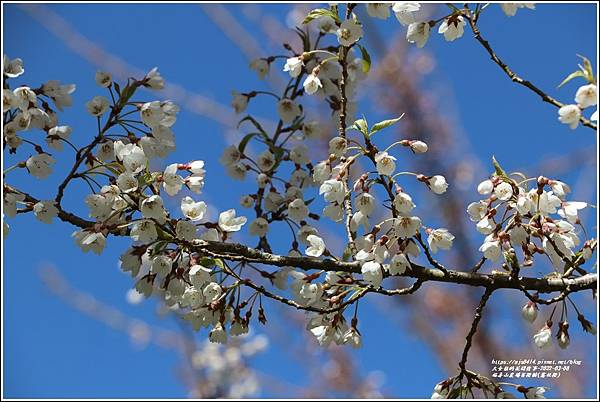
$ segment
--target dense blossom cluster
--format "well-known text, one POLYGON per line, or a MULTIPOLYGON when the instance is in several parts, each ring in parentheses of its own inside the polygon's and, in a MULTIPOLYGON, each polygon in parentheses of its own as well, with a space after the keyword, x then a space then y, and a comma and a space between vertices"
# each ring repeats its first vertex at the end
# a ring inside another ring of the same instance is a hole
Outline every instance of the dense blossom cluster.
MULTIPOLYGON (((24 73, 23 61, 4 56, 3 137, 10 154, 29 144, 36 153, 6 170, 25 169, 37 179, 49 177, 56 159, 47 150, 61 152, 65 143, 76 152, 76 164, 58 188, 56 198, 42 201, 4 184, 4 213, 9 217, 31 210, 40 221, 50 224, 55 216, 68 221, 73 218, 60 205, 67 185, 75 179, 82 179, 92 191, 84 200, 92 224, 80 223, 72 238, 84 252, 103 253, 109 234, 130 237, 133 245, 120 256, 120 268, 132 276, 137 295, 158 297, 170 310, 187 320, 194 329, 207 328, 209 342, 225 344, 229 337, 247 334, 254 313, 263 325, 267 320, 262 300, 267 297, 307 311, 307 328, 321 345, 342 344, 361 346, 356 305, 366 293, 399 291, 385 288, 386 278, 399 275, 410 276, 417 259, 424 259, 435 269, 446 271, 431 255, 451 248, 455 237, 448 229, 427 226, 407 189, 413 179, 433 196, 443 196, 449 186, 445 177, 434 172, 411 172, 398 169, 407 154, 417 157, 428 151, 428 144, 416 138, 390 142, 379 132, 399 122, 402 116, 370 125, 365 117, 358 119, 357 90, 369 71, 371 58, 361 42, 364 32, 352 5, 312 10, 297 31, 301 47, 285 46, 289 54, 256 59, 249 65, 261 79, 266 78, 275 64, 290 78, 281 94, 268 91, 233 92, 232 107, 237 114, 246 113, 256 96, 274 97, 273 112, 279 119, 273 127, 266 127, 249 113, 239 121, 242 127, 251 127, 239 142, 224 149, 220 160, 232 180, 254 179, 257 190, 243 196, 239 205, 255 216, 248 218, 229 208, 211 218, 207 204, 197 198, 204 186, 207 168, 202 160, 171 164, 157 171, 151 162, 175 151, 174 125, 180 108, 171 101, 132 101, 140 86, 159 91, 165 84, 157 69, 122 86, 107 72, 97 72, 95 79, 107 96, 97 95, 85 104, 86 111, 97 121, 98 133, 90 144, 78 149, 70 142, 72 127, 60 125, 50 102, 59 110, 70 105, 74 86, 51 80, 37 88, 22 86, 10 90, 8 82, 24 73), (271 255, 273 235, 280 236, 281 228, 290 229, 289 246, 283 254, 305 261, 357 262, 357 271, 318 271, 290 265, 267 271, 258 257, 251 259, 207 247, 231 243, 232 234, 242 231, 259 240, 253 254, 271 255), (321 217, 341 224, 346 239, 343 251, 328 247, 321 217), (301 101, 308 94, 327 106, 332 120, 324 122, 309 114, 301 101), (325 139, 328 153, 317 161, 311 145, 325 139), (39 144, 25 136, 32 128, 46 132, 45 143, 39 144), (165 200, 169 197, 180 198, 179 211, 166 211, 165 200), (266 279, 281 295, 265 289, 266 279), (259 280, 248 275, 248 271, 259 274, 259 280)), ((588 206, 585 202, 566 201, 570 188, 562 181, 541 176, 533 179, 505 172, 494 159, 495 173, 477 187, 485 199, 469 204, 467 212, 479 232, 487 236, 479 249, 487 260, 500 264, 507 275, 519 276, 519 271, 533 265, 536 256, 549 258, 557 276, 567 277, 592 258, 597 240, 581 237, 583 228, 577 213, 588 206)), ((452 6, 450 14, 433 21, 420 21, 420 3, 366 4, 368 16, 386 20, 393 12, 400 24, 407 26, 407 40, 423 48, 433 27, 439 24, 438 32, 449 42, 462 37, 469 13, 452 6)), ((463 369, 458 376, 438 384, 433 397, 467 397, 477 388, 496 397, 508 396, 497 383, 463 369)), ((576 128, 583 108, 596 105, 596 85, 591 83, 577 90, 576 103, 559 109, 560 121, 576 128)), ((551 343, 552 314, 533 340, 541 348, 551 343)), ((521 312, 524 318, 533 323, 539 313, 535 294, 521 312)), ((519 8, 534 9, 532 3, 502 3, 503 13, 513 17, 519 8)), ((561 317, 557 338, 562 348, 569 344, 568 322, 561 317)), ((527 397, 544 395, 544 387, 517 389, 527 397)), ((578 319, 586 331, 595 333, 595 327, 578 312, 578 319)))

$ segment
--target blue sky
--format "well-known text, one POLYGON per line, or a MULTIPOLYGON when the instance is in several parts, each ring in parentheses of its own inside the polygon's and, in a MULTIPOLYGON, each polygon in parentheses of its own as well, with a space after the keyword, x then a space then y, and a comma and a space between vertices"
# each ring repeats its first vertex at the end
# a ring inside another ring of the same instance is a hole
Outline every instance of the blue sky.
MULTIPOLYGON (((69 238, 73 229, 65 224, 43 225, 28 214, 9 221, 12 231, 4 242, 3 321, 4 341, 4 397, 185 397, 186 391, 174 372, 179 359, 169 351, 155 347, 138 350, 130 344, 127 336, 83 315, 52 296, 36 276, 41 265, 54 264, 73 285, 130 315, 167 328, 176 328, 172 322, 156 318, 153 301, 135 307, 127 303, 124 296, 132 281, 117 269, 117 258, 129 243, 124 239, 112 239, 102 256, 81 253, 69 238)), ((467 136, 469 151, 486 162, 495 154, 508 170, 531 167, 544 160, 578 150, 596 148, 596 136, 587 127, 572 131, 557 122, 556 108, 541 102, 534 94, 510 82, 469 34, 449 44, 433 33, 426 50, 434 55, 437 65, 428 89, 445 94, 440 109, 452 114, 454 123, 467 136)), ((69 22, 73 28, 108 52, 145 71, 158 65, 164 78, 228 106, 232 89, 247 90, 265 87, 247 67, 247 59, 197 5, 121 4, 54 4, 47 7, 69 22)), ((489 8, 479 23, 485 36, 510 66, 560 100, 571 102, 578 84, 572 83, 558 90, 555 86, 577 66, 579 53, 596 60, 596 6, 592 4, 538 5, 536 11, 520 10, 516 17, 506 18, 496 5, 489 8)), ((80 145, 94 133, 95 122, 85 115, 83 103, 101 92, 93 83, 97 67, 78 55, 16 5, 4 5, 4 53, 24 60, 26 73, 19 82, 35 85, 51 78, 78 84, 73 106, 60 116, 62 121, 74 127, 73 140, 80 145)), ((409 330, 400 331, 383 316, 382 310, 371 306, 363 310, 364 349, 354 353, 361 372, 383 371, 386 378, 384 389, 394 397, 428 397, 435 382, 446 377, 434 354, 409 330)), ((226 143, 224 126, 213 120, 183 109, 175 126, 179 148, 164 163, 204 159, 209 173, 204 197, 222 210, 237 206, 237 200, 253 183, 238 184, 227 179, 217 159, 226 143)), ((304 372, 276 345, 252 362, 259 370, 298 385, 308 382, 304 372)), ((572 172, 560 178, 568 182, 579 182, 578 190, 595 204, 594 166, 576 166, 572 172)), ((17 172, 7 180, 42 197, 49 197, 60 177, 58 173, 46 181, 33 181, 17 172)), ((282 51, 260 40, 262 34, 249 19, 248 7, 228 4, 227 8, 273 54, 282 51)), ((66 204, 69 209, 84 212, 80 200, 86 189, 76 184, 66 204)), ((572 339, 597 353, 593 341, 572 325, 572 339)), ((402 29, 394 18, 380 24, 384 40, 402 29)), ((372 122, 386 117, 365 99, 360 104, 372 122)), ((261 5, 263 11, 283 18, 290 7, 286 5, 261 5)), ((275 112, 265 104, 256 109, 259 115, 269 117, 275 112)), ((303 341, 304 334, 288 333, 291 346, 303 341)), ((586 386, 585 396, 595 396, 595 386, 586 386)), ((68 162, 61 161, 55 170, 64 172, 68 162)), ((476 183, 487 175, 487 171, 476 173, 476 183)), ((144 93, 145 99, 151 100, 152 93, 144 93)))

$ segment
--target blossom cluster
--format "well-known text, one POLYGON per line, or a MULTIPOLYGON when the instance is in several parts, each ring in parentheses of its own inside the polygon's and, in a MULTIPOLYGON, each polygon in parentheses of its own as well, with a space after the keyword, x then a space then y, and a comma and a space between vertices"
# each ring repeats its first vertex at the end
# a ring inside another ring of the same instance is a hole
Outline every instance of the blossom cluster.
MULTIPOLYGON (((551 275, 567 276, 587 261, 591 260, 597 245, 597 240, 593 238, 580 239, 582 235, 588 237, 579 216, 579 212, 590 206, 584 202, 567 200, 571 188, 562 181, 541 176, 534 178, 528 178, 519 173, 507 174, 494 159, 496 171, 490 178, 480 183, 477 191, 488 198, 470 203, 467 209, 470 220, 475 223, 478 231, 486 236, 483 243, 479 249, 486 259, 496 262, 501 261, 503 270, 512 274, 518 274, 520 270, 534 266, 536 256, 547 257, 538 260, 541 265, 548 258, 553 268, 551 275)), ((544 348, 552 343, 552 314, 533 339, 537 347, 544 348)), ((563 311, 556 338, 560 347, 565 349, 569 344, 568 323, 563 311)), ((522 309, 522 317, 533 324, 538 315, 538 307, 535 302, 529 301, 522 309)), ((595 328, 577 311, 579 320, 586 332, 595 333, 595 328)))

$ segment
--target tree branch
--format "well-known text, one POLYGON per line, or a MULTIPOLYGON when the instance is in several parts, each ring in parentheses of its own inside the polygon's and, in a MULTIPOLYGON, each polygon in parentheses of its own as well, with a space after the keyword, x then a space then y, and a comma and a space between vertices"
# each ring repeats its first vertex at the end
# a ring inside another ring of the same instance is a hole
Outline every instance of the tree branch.
MULTIPOLYGON (((471 15, 470 11, 466 8, 465 13, 468 21, 475 38, 485 49, 494 63, 498 65, 512 81, 527 88, 537 94, 543 101, 551 104, 559 108, 563 107, 565 105, 547 94, 542 90, 531 82, 520 77, 501 59, 500 59, 487 40, 483 38, 476 24, 475 20, 471 15)), ((597 130, 597 125, 591 121, 582 116, 580 118, 581 124, 594 130, 597 130)))

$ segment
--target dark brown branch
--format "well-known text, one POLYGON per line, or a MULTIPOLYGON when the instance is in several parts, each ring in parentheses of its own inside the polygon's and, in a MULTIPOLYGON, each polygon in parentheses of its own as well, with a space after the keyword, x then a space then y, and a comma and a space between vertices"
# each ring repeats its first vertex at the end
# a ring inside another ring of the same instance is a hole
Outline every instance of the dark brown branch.
MULTIPOLYGON (((438 269, 431 269, 411 262, 411 269, 404 273, 403 276, 428 281, 451 283, 498 289, 502 288, 535 291, 539 293, 561 292, 568 288, 573 292, 584 290, 595 289, 597 284, 597 274, 588 274, 574 279, 560 278, 542 278, 522 277, 518 278, 499 273, 491 274, 483 274, 459 271, 448 269, 444 272, 438 269)), ((304 270, 321 270, 330 272, 361 273, 360 261, 347 262, 309 257, 297 257, 285 256, 268 253, 239 244, 196 240, 188 246, 196 252, 210 254, 218 254, 220 258, 231 261, 251 262, 280 267, 289 266, 304 270)), ((60 208, 58 218, 83 229, 93 228, 97 223, 85 220, 60 208)), ((27 202, 37 203, 38 200, 5 184, 4 186, 6 191, 25 194, 27 202)), ((110 232, 115 235, 121 235, 117 230, 110 232)))
POLYGON ((465 373, 466 369, 466 363, 468 358, 468 354, 471 347, 473 338, 477 330, 477 327, 482 317, 482 312, 486 304, 494 290, 495 289, 491 287, 487 287, 475 311, 475 315, 469 332, 466 338, 466 341, 459 366, 461 373, 465 373))

